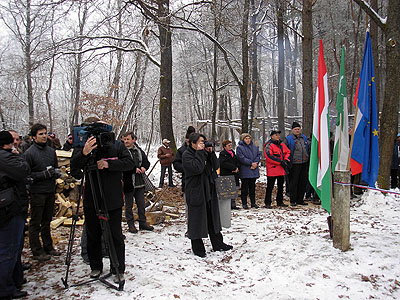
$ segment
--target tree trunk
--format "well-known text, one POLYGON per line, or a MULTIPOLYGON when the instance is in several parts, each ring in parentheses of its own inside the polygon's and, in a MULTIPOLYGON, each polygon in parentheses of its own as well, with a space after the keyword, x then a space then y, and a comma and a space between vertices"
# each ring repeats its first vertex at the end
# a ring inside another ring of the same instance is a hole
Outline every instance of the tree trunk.
POLYGON ((26 74, 27 86, 28 106, 29 122, 29 126, 31 126, 35 123, 34 108, 33 90, 32 83, 32 75, 33 69, 31 55, 31 16, 31 0, 26 0, 26 25, 25 30, 26 28, 25 35, 25 52, 26 74))
POLYGON ((378 184, 380 188, 386 189, 390 189, 390 169, 393 145, 393 142, 397 134, 398 126, 399 94, 398 85, 400 81, 400 69, 398 65, 400 61, 400 1, 396 0, 389 0, 386 39, 386 77, 385 94, 383 106, 384 108, 381 115, 380 122, 380 164, 379 169, 378 184))
POLYGON ((158 25, 159 30, 160 50, 161 55, 160 78, 160 104, 159 108, 160 114, 160 124, 161 138, 170 140, 171 142, 170 147, 176 151, 176 145, 173 132, 172 117, 172 49, 170 24, 169 7, 169 0, 158 0, 158 16, 163 22, 158 25))
MULTIPOLYGON (((375 72, 376 78, 379 78, 379 61, 378 56, 379 58, 378 35, 378 25, 372 20, 371 19, 370 26, 370 31, 371 43, 373 58, 375 68, 375 72)), ((378 80, 377 79, 375 83, 376 93, 377 110, 379 113, 380 109, 380 81, 378 80)), ((376 0, 371 0, 371 8, 378 12, 378 1, 376 0)))
MULTIPOLYGON (((218 48, 216 44, 214 42, 213 47, 213 86, 212 91, 213 97, 212 120, 212 128, 211 139, 215 141, 217 137, 216 124, 217 104, 218 100, 217 95, 217 90, 218 68, 218 48)), ((216 8, 216 4, 214 0, 214 31, 215 39, 218 40, 220 28, 220 21, 221 19, 219 15, 217 18, 217 13, 218 9, 216 8)))
MULTIPOLYGON (((80 100, 81 82, 82 64, 83 54, 79 52, 76 56, 75 75, 74 91, 73 100, 72 115, 70 127, 71 125, 71 132, 73 127, 73 126, 77 125, 79 121, 79 106, 80 100)), ((88 9, 85 1, 81 18, 80 13, 81 7, 79 7, 79 33, 81 37, 84 33, 84 29, 86 22, 88 9)), ((81 38, 78 42, 78 51, 82 51, 83 45, 83 39, 81 38)))
POLYGON ((49 82, 48 87, 45 94, 46 96, 46 102, 48 107, 49 121, 49 131, 52 132, 53 132, 53 126, 52 111, 51 107, 50 94, 52 87, 53 78, 55 63, 55 57, 53 56, 52 60, 51 69, 50 67, 49 82))
POLYGON ((302 22, 303 26, 303 40, 302 44, 303 56, 303 77, 302 81, 303 95, 303 105, 302 109, 303 121, 303 132, 306 136, 310 136, 312 131, 313 113, 313 82, 312 69, 313 65, 312 54, 313 54, 312 47, 312 38, 313 34, 312 19, 312 0, 303 0, 302 22))
POLYGON ((278 118, 278 128, 281 132, 285 132, 285 121, 284 116, 285 118, 284 88, 284 30, 283 23, 284 5, 281 0, 277 4, 277 26, 278 48, 278 91, 277 96, 278 118))
MULTIPOLYGON (((252 69, 251 92, 250 115, 250 119, 253 120, 255 113, 255 106, 257 97, 258 73, 258 50, 256 26, 256 19, 257 17, 255 4, 255 0, 251 0, 251 10, 252 8, 251 24, 253 40, 252 49, 252 54, 251 58, 252 62, 252 69)), ((250 122, 250 126, 249 131, 250 135, 252 132, 252 122, 250 122)))
POLYGON ((248 112, 249 108, 248 86, 249 82, 249 61, 248 57, 249 53, 248 37, 249 15, 249 0, 245 0, 242 26, 241 34, 242 48, 242 63, 243 71, 242 84, 240 87, 241 111, 242 133, 248 132, 249 128, 248 112))

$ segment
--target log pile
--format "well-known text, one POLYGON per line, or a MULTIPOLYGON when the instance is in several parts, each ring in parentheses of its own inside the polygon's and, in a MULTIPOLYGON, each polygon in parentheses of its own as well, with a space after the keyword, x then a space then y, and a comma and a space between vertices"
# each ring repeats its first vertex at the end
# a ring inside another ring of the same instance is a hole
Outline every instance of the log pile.
MULTIPOLYGON (((58 163, 61 173, 61 177, 56 179, 55 210, 54 218, 51 224, 51 228, 54 229, 61 225, 65 225, 67 226, 72 224, 72 215, 76 213, 76 209, 79 196, 80 181, 71 176, 70 171, 70 159, 73 153, 68 151, 56 150, 57 155, 58 163)), ((77 225, 83 225, 83 218, 77 222, 77 225)), ((84 210, 80 209, 79 216, 83 216, 83 211, 84 210)), ((82 208, 82 203, 80 203, 80 207, 82 208)))

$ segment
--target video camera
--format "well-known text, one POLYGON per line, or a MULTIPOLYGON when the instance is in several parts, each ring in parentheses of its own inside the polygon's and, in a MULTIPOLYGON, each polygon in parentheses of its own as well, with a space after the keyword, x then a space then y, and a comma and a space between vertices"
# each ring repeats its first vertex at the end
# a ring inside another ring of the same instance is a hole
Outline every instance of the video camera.
POLYGON ((205 141, 204 145, 205 143, 205 148, 212 147, 216 146, 215 145, 215 143, 211 141, 205 141))
POLYGON ((112 131, 112 126, 108 124, 100 123, 92 123, 88 124, 84 123, 79 126, 74 126, 73 131, 73 147, 79 147, 84 148, 85 144, 89 137, 93 136, 96 138, 96 142, 98 149, 99 149, 113 145, 115 142, 115 135, 112 131))

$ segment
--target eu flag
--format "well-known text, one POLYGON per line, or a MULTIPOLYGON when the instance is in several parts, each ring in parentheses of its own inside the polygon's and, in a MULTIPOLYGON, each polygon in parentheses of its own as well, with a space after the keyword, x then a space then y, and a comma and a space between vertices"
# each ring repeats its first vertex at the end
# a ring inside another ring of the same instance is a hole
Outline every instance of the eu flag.
POLYGON ((363 61, 356 93, 354 101, 357 111, 357 116, 354 122, 355 128, 353 146, 351 156, 351 164, 352 174, 356 174, 362 171, 361 181, 367 184, 371 187, 375 187, 375 183, 378 175, 379 165, 378 127, 375 84, 375 78, 371 43, 369 31, 367 32, 364 51, 363 61))

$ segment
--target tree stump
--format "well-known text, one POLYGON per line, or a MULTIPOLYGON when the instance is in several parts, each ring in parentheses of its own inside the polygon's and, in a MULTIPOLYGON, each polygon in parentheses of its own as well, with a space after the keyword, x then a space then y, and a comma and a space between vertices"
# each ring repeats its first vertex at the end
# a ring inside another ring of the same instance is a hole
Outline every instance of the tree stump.
MULTIPOLYGON (((333 246, 344 251, 348 250, 350 246, 350 189, 351 189, 350 185, 334 184, 334 199, 332 207, 333 239, 333 246)), ((334 171, 334 178, 336 182, 350 183, 351 179, 350 171, 334 171)))

